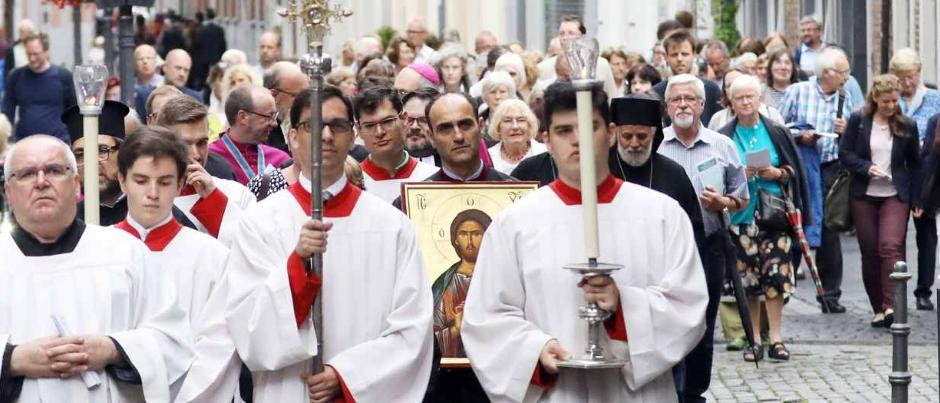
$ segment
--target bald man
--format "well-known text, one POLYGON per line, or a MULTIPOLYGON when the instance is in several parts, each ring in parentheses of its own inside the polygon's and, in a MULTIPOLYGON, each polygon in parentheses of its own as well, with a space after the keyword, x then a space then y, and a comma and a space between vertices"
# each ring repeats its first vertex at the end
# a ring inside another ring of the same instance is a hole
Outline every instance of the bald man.
MULTIPOLYGON (((185 94, 200 102, 204 101, 201 93, 185 86, 192 66, 192 60, 189 54, 185 50, 177 48, 172 50, 167 53, 163 67, 163 83, 175 87, 185 94)), ((148 110, 146 101, 156 86, 136 90, 135 96, 135 109, 146 116, 150 115, 153 111, 148 110)), ((147 61, 144 57, 144 60, 138 59, 138 69, 145 68, 150 68, 147 61)), ((142 48, 150 45, 142 45, 137 48, 142 48)))
POLYGON ((141 88, 158 86, 164 82, 164 77, 157 72, 157 50, 151 45, 144 44, 137 47, 134 52, 135 68, 135 72, 137 79, 135 86, 135 90, 139 91, 141 88))
POLYGON ((10 71, 28 64, 28 58, 23 39, 34 33, 38 32, 33 22, 27 19, 24 19, 19 22, 17 27, 18 33, 18 39, 7 49, 3 72, 4 81, 10 71))
POLYGON ((296 63, 281 61, 275 63, 266 70, 263 80, 263 86, 270 91, 275 101, 275 106, 279 114, 278 124, 270 133, 267 144, 286 152, 289 152, 284 134, 288 132, 290 128, 289 112, 294 100, 299 93, 308 87, 309 79, 296 63))
POLYGON ((417 54, 414 60, 417 63, 431 63, 436 51, 426 44, 428 33, 423 19, 416 17, 408 23, 406 34, 406 40, 412 48, 418 50, 417 54))
POLYGON ((277 32, 266 31, 259 37, 259 46, 258 51, 259 63, 256 67, 260 76, 264 76, 266 70, 281 59, 281 37, 277 32))

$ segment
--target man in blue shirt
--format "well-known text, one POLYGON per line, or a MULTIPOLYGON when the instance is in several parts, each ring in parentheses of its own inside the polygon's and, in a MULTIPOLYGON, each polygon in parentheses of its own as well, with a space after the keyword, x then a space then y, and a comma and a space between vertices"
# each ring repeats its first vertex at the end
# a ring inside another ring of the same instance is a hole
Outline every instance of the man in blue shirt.
POLYGON ((66 69, 51 64, 49 54, 49 38, 44 32, 28 36, 24 41, 28 62, 26 66, 13 70, 7 78, 2 105, 2 113, 15 125, 14 138, 18 140, 34 134, 50 134, 69 144, 69 136, 66 128, 59 118, 65 109, 76 104, 71 73, 66 69), (20 119, 16 119, 18 113, 20 119))

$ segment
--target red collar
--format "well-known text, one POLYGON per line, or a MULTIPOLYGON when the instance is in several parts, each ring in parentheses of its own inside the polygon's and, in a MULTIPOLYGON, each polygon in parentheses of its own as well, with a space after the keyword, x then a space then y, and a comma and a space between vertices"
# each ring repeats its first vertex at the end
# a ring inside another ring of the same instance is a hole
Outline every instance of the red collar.
MULTIPOLYGON (((147 238, 144 242, 151 251, 158 252, 163 251, 181 230, 183 226, 177 222, 174 217, 170 221, 163 225, 150 231, 147 238)), ((141 237, 137 230, 125 219, 114 225, 116 228, 121 229, 140 239, 141 237)))
MULTIPOLYGON (((362 192, 359 188, 355 186, 348 180, 345 187, 336 195, 328 201, 324 203, 324 217, 337 218, 349 216, 356 204, 362 192)), ((311 215, 311 194, 301 184, 299 180, 288 187, 289 192, 293 195, 302 208, 305 214, 311 215)))
POLYGON ((363 172, 373 179, 377 181, 393 179, 406 179, 410 177, 412 173, 418 165, 418 160, 409 156, 406 164, 396 172, 394 176, 390 176, 387 171, 375 164, 370 158, 366 158, 360 165, 363 172))
MULTIPOLYGON (((581 191, 567 185, 558 178, 548 185, 566 205, 580 205, 582 201, 581 198, 581 191)), ((597 186, 598 202, 606 204, 612 202, 624 181, 609 175, 597 186)))

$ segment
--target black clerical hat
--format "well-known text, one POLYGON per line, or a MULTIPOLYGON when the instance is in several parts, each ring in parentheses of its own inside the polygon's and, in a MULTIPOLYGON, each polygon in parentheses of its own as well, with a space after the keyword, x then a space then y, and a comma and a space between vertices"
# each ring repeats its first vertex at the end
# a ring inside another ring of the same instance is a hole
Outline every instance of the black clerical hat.
MULTIPOLYGON (((98 120, 98 133, 121 139, 125 138, 124 118, 129 112, 129 108, 121 102, 106 100, 98 120)), ((78 106, 72 106, 63 113, 61 117, 62 121, 67 127, 70 137, 72 143, 83 137, 83 119, 80 113, 78 106)))
POLYGON ((656 100, 643 96, 632 95, 624 97, 613 98, 610 106, 612 122, 616 125, 639 125, 655 127, 661 127, 662 123, 660 102, 656 100))

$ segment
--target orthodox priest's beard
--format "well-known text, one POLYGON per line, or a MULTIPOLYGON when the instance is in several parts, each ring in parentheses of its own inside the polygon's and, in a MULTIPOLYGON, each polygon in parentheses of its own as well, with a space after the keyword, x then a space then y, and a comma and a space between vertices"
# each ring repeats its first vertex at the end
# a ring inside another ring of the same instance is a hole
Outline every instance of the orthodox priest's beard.
POLYGON ((632 167, 638 167, 646 164, 650 157, 652 152, 652 141, 645 149, 638 151, 631 151, 618 144, 618 154, 623 162, 632 167))
POLYGON ((99 196, 101 203, 111 203, 120 195, 122 191, 119 182, 116 180, 107 179, 104 181, 100 182, 99 196))

